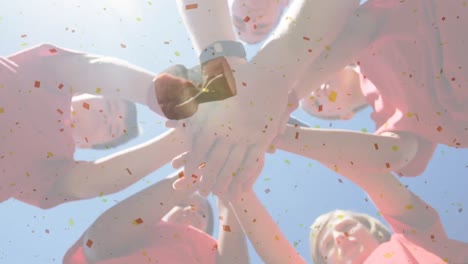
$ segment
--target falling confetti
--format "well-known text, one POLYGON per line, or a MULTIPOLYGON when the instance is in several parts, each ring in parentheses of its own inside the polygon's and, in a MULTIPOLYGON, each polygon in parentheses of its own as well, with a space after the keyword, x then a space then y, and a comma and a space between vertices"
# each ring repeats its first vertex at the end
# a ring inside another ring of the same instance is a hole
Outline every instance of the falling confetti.
POLYGON ((136 218, 138 219, 133 220, 133 224, 135 225, 139 225, 143 223, 143 220, 140 218, 136 218))
POLYGON ((120 45, 122 48, 126 48, 127 47, 126 44, 122 43, 120 45))
POLYGON ((86 243, 86 246, 89 248, 91 248, 93 244, 93 241, 89 239, 88 239, 86 243))
POLYGON ((73 227, 74 225, 74 221, 71 217, 68 222, 69 226, 73 227))
POLYGON ((223 230, 226 232, 231 232, 231 229, 229 225, 223 225, 223 230))
POLYGON ((196 8, 198 8, 198 4, 196 3, 194 4, 187 4, 186 6, 186 10, 198 9, 196 8))
POLYGON ((35 81, 34 84, 35 89, 36 88, 40 88, 40 81, 35 81))
POLYGON ((90 109, 90 105, 88 103, 84 102, 83 101, 82 107, 88 110, 90 109))
POLYGON ((248 23, 250 21, 250 17, 248 16, 246 16, 243 21, 246 23, 248 23))

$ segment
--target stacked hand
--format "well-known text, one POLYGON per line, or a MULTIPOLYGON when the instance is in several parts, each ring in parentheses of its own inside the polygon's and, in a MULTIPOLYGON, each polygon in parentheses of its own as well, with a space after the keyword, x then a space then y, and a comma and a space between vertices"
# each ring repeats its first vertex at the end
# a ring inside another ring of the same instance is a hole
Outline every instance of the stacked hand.
POLYGON ((227 192, 230 185, 235 186, 252 185, 256 179, 263 164, 264 154, 270 147, 272 140, 286 125, 289 115, 287 108, 288 98, 287 81, 280 73, 251 64, 243 64, 233 68, 234 77, 237 88, 237 95, 226 100, 208 103, 199 106, 198 112, 192 117, 186 120, 168 122, 168 126, 173 127, 183 126, 189 127, 187 136, 192 139, 192 151, 173 159, 173 166, 177 168, 185 165, 185 176, 174 184, 175 189, 181 189, 195 183, 199 185, 200 192, 205 195, 213 191, 218 195, 227 192))

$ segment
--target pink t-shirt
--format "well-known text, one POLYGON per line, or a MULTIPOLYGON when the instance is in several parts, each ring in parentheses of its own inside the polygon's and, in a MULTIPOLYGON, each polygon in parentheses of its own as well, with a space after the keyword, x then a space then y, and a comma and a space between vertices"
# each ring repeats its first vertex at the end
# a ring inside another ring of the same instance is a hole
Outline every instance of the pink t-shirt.
MULTIPOLYGON (((207 264, 216 263, 217 249, 217 241, 209 235, 191 226, 172 224, 162 221, 154 229, 154 235, 145 243, 146 245, 139 249, 138 252, 133 252, 129 255, 100 261, 94 263, 103 264, 117 264, 140 263, 162 263, 181 264, 194 263, 207 264)), ((74 264, 88 264, 83 252, 83 247, 78 247, 76 251, 66 256, 63 263, 74 264)))
POLYGON ((72 94, 70 88, 64 80, 58 80, 54 78, 53 72, 46 74, 37 64, 43 56, 54 56, 58 53, 44 45, 43 49, 34 49, 5 58, 0 58, 0 121, 0 202, 13 197, 33 205, 38 205, 46 200, 45 194, 63 169, 56 166, 64 160, 72 160, 75 147, 72 135, 70 116, 70 109, 72 94))
POLYGON ((416 157, 398 173, 403 176, 417 176, 423 172, 431 158, 436 145, 441 144, 457 147, 468 147, 468 59, 462 45, 468 37, 458 31, 468 26, 468 9, 462 7, 460 1, 435 1, 427 0, 399 1, 387 6, 383 0, 370 0, 361 8, 386 10, 387 15, 375 41, 359 55, 358 60, 363 75, 362 90, 368 102, 374 109, 372 117, 376 124, 378 133, 389 131, 404 131, 419 136, 419 150, 416 157))
POLYGON ((389 241, 381 244, 368 258, 365 263, 370 264, 393 263, 399 264, 414 263, 414 264, 421 263, 435 264, 442 263, 468 263, 468 244, 448 238, 443 227, 438 214, 433 208, 419 198, 414 196, 413 201, 405 215, 393 216, 383 213, 381 214, 387 221, 391 227, 394 233, 389 241))

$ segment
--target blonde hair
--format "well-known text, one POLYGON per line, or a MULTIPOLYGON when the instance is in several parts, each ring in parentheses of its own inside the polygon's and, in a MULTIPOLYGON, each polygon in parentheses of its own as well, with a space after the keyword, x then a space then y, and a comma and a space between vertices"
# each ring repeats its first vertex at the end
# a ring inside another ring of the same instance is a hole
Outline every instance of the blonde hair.
POLYGON ((334 210, 318 217, 310 227, 311 228, 310 235, 310 246, 312 258, 314 263, 319 264, 325 264, 326 262, 320 251, 320 246, 319 241, 321 240, 321 236, 327 228, 330 228, 329 223, 332 219, 341 218, 346 215, 368 227, 371 233, 372 233, 379 243, 383 243, 389 240, 391 236, 390 231, 385 227, 383 223, 377 219, 371 216, 366 214, 358 213, 352 211, 340 210, 334 210))

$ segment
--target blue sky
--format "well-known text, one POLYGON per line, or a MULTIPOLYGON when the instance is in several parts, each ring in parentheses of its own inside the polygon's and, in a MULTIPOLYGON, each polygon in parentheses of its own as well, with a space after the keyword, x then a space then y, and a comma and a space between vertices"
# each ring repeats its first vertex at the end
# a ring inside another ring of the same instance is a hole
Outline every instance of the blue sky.
MULTIPOLYGON (((18 0, 14 1, 0 0, 0 56, 4 56, 28 47, 46 42, 63 47, 99 54, 119 57, 156 73, 176 63, 192 66, 197 61, 189 40, 176 9, 175 1, 157 0, 152 1, 110 0, 82 1, 73 0, 63 1, 42 0, 38 1, 18 0)), ((346 209, 377 215, 377 211, 366 198, 366 194, 347 180, 322 166, 318 162, 284 152, 279 151, 272 155, 268 155, 264 171, 255 186, 256 191, 265 206, 282 229, 289 240, 309 262, 308 227, 318 215, 337 208, 346 209)), ((41 264, 60 263, 64 253, 94 220, 98 215, 117 202, 167 175, 173 168, 166 166, 125 190, 117 194, 84 201, 70 203, 48 210, 41 210, 12 199, 0 205, 0 263, 12 264, 37 263, 41 264)), ((468 214, 466 189, 468 185, 468 151, 439 146, 426 172, 420 177, 402 180, 415 192, 437 209, 450 237, 468 242, 468 214)), ((139 122, 145 132, 141 137, 119 148, 108 151, 77 151, 76 159, 93 160, 120 149, 145 141, 165 130, 163 120, 153 114, 145 106, 139 106, 139 122)), ((374 126, 369 117, 370 110, 366 109, 351 121, 345 122, 322 121, 309 117, 299 110, 294 114, 314 126, 373 131, 374 126)), ((251 250, 253 263, 262 263, 255 253, 251 250)), ((248 47, 249 56, 255 53, 258 46, 248 47)), ((149 201, 147 209, 152 209, 149 201)))

